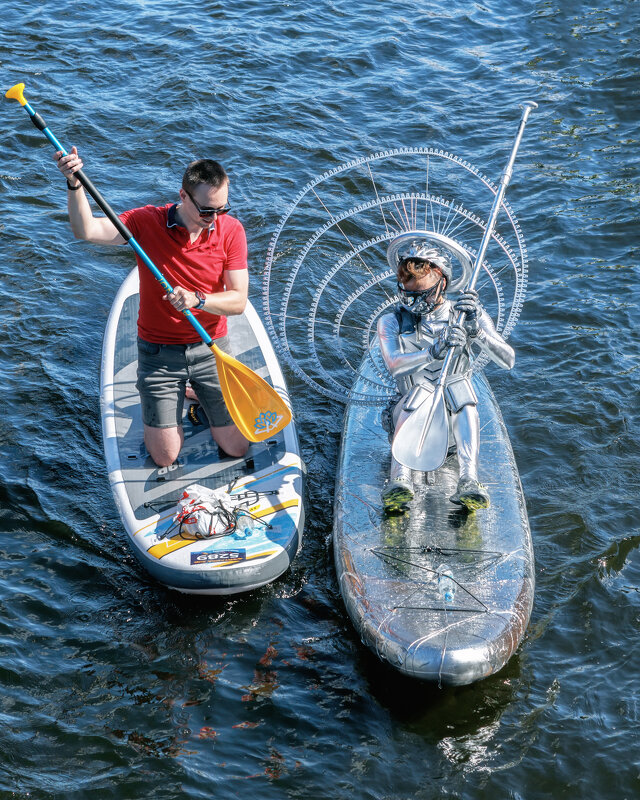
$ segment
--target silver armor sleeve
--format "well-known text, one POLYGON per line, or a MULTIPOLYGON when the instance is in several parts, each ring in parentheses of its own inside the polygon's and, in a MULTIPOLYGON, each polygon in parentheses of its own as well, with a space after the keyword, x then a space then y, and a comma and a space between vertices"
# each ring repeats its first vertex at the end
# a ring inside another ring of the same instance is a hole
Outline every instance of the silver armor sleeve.
POLYGON ((479 334, 471 341, 478 346, 497 364, 504 369, 510 369, 514 366, 515 360, 515 351, 500 335, 496 330, 492 320, 487 312, 479 306, 478 310, 479 334))

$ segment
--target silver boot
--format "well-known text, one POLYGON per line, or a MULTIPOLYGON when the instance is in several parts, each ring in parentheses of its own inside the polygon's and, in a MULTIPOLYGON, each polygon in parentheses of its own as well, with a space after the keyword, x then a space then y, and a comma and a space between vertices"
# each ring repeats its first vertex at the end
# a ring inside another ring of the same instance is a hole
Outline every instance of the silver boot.
POLYGON ((411 469, 402 465, 392 457, 391 462, 390 476, 382 492, 382 501, 384 510, 386 514, 403 513, 408 510, 408 506, 414 495, 411 469))
POLYGON ((490 498, 486 487, 473 478, 461 478, 458 483, 456 493, 449 499, 455 504, 464 506, 470 511, 488 508, 490 504, 490 498))

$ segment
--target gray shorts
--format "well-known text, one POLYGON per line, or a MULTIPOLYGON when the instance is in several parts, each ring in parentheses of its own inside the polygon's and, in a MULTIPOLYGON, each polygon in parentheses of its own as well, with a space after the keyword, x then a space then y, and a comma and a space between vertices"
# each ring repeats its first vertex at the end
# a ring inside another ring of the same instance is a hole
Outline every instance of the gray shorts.
MULTIPOLYGON (((166 345, 151 343, 138 338, 138 377, 136 385, 140 394, 143 420, 146 425, 156 428, 167 428, 181 425, 187 380, 191 384, 209 420, 210 426, 219 427, 234 424, 224 402, 217 371, 215 357, 208 346, 201 342, 185 345, 166 345)), ((214 340, 218 347, 225 352, 230 352, 227 336, 214 340)))

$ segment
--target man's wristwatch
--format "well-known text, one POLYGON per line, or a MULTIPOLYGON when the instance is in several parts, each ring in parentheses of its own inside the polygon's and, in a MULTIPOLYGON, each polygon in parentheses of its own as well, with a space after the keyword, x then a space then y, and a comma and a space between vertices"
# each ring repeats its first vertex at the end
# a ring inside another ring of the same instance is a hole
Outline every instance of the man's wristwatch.
POLYGON ((195 294, 198 300, 198 304, 193 307, 195 309, 199 309, 203 307, 206 301, 206 297, 205 294, 198 290, 195 290, 195 294))

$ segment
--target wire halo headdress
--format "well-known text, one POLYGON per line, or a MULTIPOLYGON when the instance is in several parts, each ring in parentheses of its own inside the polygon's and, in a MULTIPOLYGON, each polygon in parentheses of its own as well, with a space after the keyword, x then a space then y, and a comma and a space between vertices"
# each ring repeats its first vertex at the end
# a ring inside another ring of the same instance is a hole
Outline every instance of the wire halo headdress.
MULTIPOLYGON (((377 318, 397 303, 395 257, 408 241, 418 238, 429 240, 450 254, 455 272, 449 293, 463 288, 472 268, 497 186, 466 161, 448 152, 432 148, 405 148, 381 152, 348 162, 313 179, 300 192, 279 220, 268 250, 262 284, 264 322, 279 354, 295 375, 320 394, 340 402, 355 402, 367 405, 386 405, 395 392, 395 385, 379 356, 375 334, 377 318), (363 390, 352 389, 364 358, 373 364, 363 390)), ((517 323, 526 293, 528 266, 527 252, 520 226, 508 202, 502 202, 498 230, 493 233, 477 286, 481 300, 502 336, 507 339, 517 323)), ((473 370, 482 369, 489 359, 482 355, 473 363, 473 370)))

